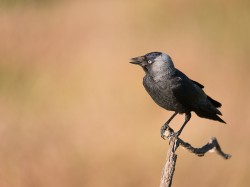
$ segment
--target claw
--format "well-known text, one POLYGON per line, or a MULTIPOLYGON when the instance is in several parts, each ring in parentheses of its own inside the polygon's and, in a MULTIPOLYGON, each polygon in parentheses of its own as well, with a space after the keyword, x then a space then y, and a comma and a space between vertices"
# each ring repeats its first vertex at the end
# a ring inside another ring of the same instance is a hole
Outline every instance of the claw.
POLYGON ((166 123, 162 126, 160 131, 161 137, 165 140, 166 136, 168 139, 169 134, 167 137, 165 134, 165 132, 168 128, 169 130, 169 124, 174 117, 179 113, 177 112, 175 112, 166 123))
POLYGON ((168 128, 169 129, 169 128, 168 123, 166 123, 161 127, 160 131, 161 137, 162 138, 165 140, 167 139, 165 138, 169 139, 174 138, 179 138, 177 137, 181 134, 182 130, 183 129, 178 130, 180 131, 174 132, 172 129, 168 131, 170 132, 169 133, 166 137, 165 132, 168 128))
POLYGON ((161 139, 162 137, 165 141, 165 136, 166 138, 165 134, 165 130, 162 130, 161 128, 161 139))
POLYGON ((180 131, 176 131, 178 132, 173 132, 168 135, 167 138, 169 139, 174 138, 178 138, 179 134, 180 136, 180 131))
POLYGON ((161 127, 160 131, 161 137, 165 140, 166 137, 165 132, 168 126, 168 124, 166 123, 161 127))
POLYGON ((161 134, 161 138, 165 140, 166 140, 166 138, 165 134, 161 134))

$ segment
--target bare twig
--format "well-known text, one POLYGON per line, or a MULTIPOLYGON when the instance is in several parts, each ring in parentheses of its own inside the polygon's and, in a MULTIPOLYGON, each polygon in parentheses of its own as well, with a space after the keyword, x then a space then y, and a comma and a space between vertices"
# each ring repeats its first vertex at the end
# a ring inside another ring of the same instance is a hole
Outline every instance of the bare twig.
POLYGON ((198 156, 203 156, 209 151, 213 149, 215 149, 216 152, 225 159, 229 159, 231 156, 230 154, 226 154, 222 151, 218 142, 216 138, 214 137, 212 137, 208 143, 202 147, 200 148, 195 148, 191 145, 188 143, 187 143, 180 139, 178 139, 179 144, 191 152, 197 155, 198 156))
POLYGON ((168 133, 169 133, 167 137, 170 145, 168 150, 166 162, 164 166, 162 171, 162 175, 160 185, 160 187, 171 187, 177 159, 177 154, 175 153, 177 149, 180 145, 188 150, 198 156, 203 156, 209 151, 213 149, 221 156, 225 159, 229 159, 232 155, 226 154, 222 151, 218 142, 216 138, 212 137, 208 143, 202 147, 200 148, 195 148, 191 145, 178 137, 173 136, 174 132, 172 128, 168 127, 167 129, 168 133))
POLYGON ((173 175, 174 175, 175 167, 177 159, 177 154, 175 154, 176 149, 178 148, 177 139, 171 139, 170 142, 170 146, 168 150, 166 162, 163 168, 162 172, 162 176, 160 184, 160 187, 170 187, 172 183, 173 175))

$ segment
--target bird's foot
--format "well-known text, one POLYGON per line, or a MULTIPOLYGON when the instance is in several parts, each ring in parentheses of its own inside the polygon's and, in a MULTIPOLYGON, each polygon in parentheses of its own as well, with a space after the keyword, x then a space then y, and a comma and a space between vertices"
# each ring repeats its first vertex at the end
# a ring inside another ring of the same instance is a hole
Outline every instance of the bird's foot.
POLYGON ((165 141, 166 136, 168 138, 165 134, 165 132, 168 128, 168 126, 169 128, 168 123, 166 123, 161 127, 160 132, 161 136, 165 141))
POLYGON ((161 136, 165 141, 166 139, 166 138, 170 140, 172 138, 178 138, 181 133, 182 130, 180 130, 176 132, 175 133, 171 127, 169 127, 168 123, 166 123, 161 127, 160 134, 161 132, 161 136), (168 131, 168 135, 165 135, 165 132, 168 131))
POLYGON ((178 136, 182 133, 179 131, 175 132, 170 132, 167 137, 168 139, 177 138, 178 138, 178 136))

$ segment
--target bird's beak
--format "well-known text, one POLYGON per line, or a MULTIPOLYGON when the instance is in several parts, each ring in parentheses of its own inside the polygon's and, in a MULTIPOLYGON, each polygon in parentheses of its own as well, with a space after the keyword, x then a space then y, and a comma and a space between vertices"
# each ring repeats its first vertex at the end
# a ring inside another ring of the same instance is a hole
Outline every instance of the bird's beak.
POLYGON ((145 57, 143 56, 139 56, 141 57, 136 57, 131 59, 130 63, 138 65, 142 65, 145 60, 145 57))

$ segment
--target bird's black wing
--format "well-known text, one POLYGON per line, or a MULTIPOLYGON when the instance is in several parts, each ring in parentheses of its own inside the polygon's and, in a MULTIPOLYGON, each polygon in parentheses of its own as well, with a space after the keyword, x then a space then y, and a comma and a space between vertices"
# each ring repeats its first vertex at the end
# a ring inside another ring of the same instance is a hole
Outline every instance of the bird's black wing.
POLYGON ((173 85, 175 85, 172 90, 173 92, 173 94, 176 98, 183 106, 189 110, 194 110, 200 103, 205 102, 207 96, 206 95, 202 89, 203 86, 200 84, 190 79, 184 74, 181 71, 177 70, 176 71, 173 77, 173 85))
POLYGON ((197 115, 201 117, 216 120, 225 123, 218 115, 222 115, 220 111, 216 108, 222 105, 205 94, 205 93, 200 86, 196 84, 186 76, 186 75, 179 71, 176 71, 175 75, 173 77, 173 85, 174 85, 172 89, 173 94, 178 102, 182 104, 185 108, 187 112, 190 111, 194 111, 197 115))
POLYGON ((203 85, 198 82, 197 82, 193 80, 190 80, 201 88, 203 89, 205 87, 203 85))
MULTIPOLYGON (((217 108, 221 107, 223 105, 221 103, 213 99, 209 96, 207 96, 208 100, 217 108)), ((191 81, 202 89, 205 87, 201 84, 193 80, 191 80, 191 81)))

